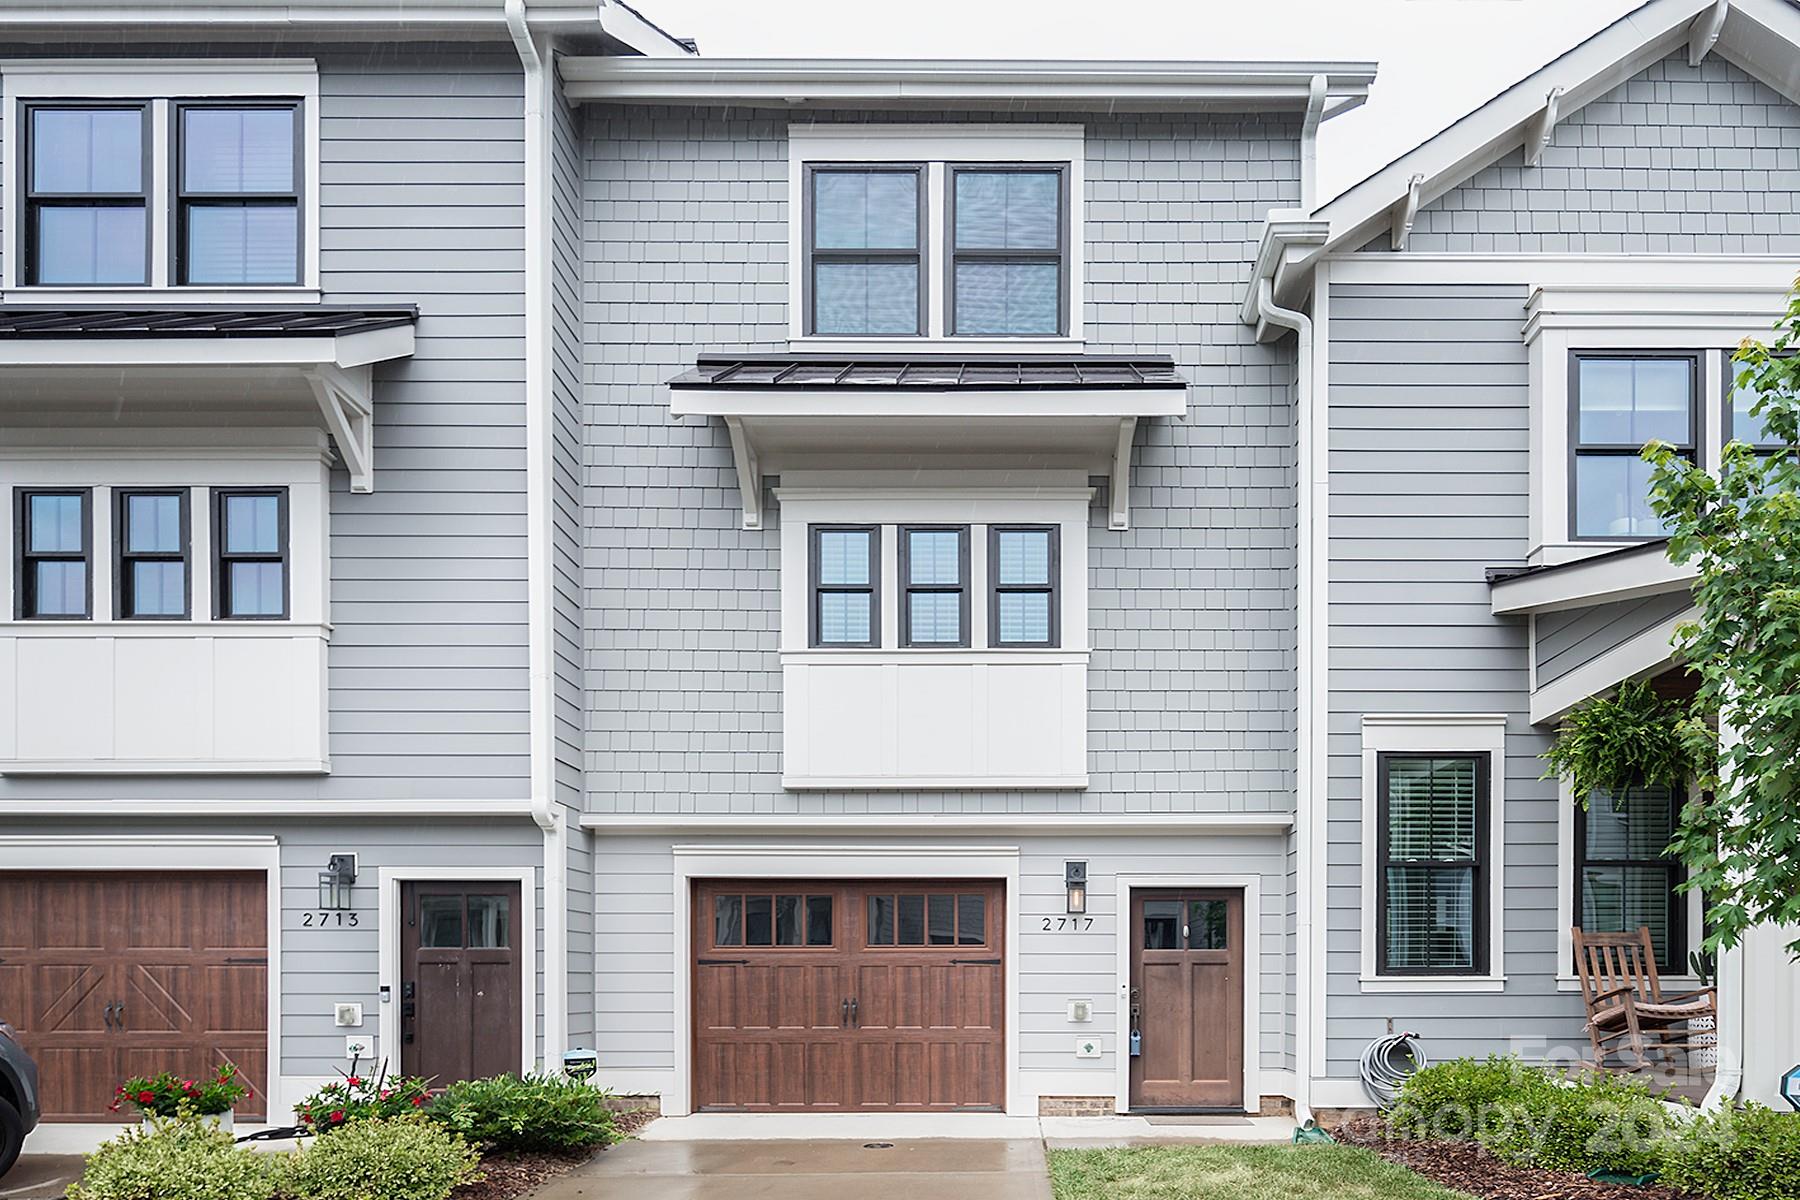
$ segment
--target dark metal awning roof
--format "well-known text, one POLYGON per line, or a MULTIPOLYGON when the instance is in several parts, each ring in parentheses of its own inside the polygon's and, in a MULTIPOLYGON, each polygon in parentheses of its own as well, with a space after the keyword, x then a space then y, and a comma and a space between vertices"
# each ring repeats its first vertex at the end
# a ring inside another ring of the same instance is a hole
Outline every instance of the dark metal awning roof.
POLYGON ((415 323, 418 315, 415 307, 374 309, 316 306, 294 309, 256 308, 107 308, 97 307, 43 308, 0 305, 0 338, 121 338, 310 337, 341 336, 394 328, 415 323))
POLYGON ((670 388, 743 389, 790 391, 846 387, 931 391, 971 389, 986 391, 1028 390, 1183 389, 1188 385, 1169 357, 1108 357, 1050 358, 858 356, 769 355, 700 357, 695 366, 669 382, 670 388))

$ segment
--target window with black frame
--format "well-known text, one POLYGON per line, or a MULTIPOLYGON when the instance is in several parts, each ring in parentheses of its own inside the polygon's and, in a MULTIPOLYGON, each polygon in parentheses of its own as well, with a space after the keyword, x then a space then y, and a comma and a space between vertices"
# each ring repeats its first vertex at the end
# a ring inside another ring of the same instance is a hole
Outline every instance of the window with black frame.
POLYGON ((1631 932, 1648 927, 1660 970, 1668 975, 1686 973, 1686 896, 1676 890, 1686 877, 1684 865, 1668 852, 1685 798, 1680 790, 1663 787, 1632 787, 1616 793, 1597 792, 1576 809, 1575 924, 1588 932, 1631 932))
POLYGON ((288 613, 288 513, 286 489, 215 489, 213 531, 215 608, 218 619, 283 619, 288 613))
POLYGON ((900 573, 902 597, 901 628, 902 645, 913 647, 960 647, 969 645, 969 529, 963 526, 902 527, 900 530, 900 573))
POLYGON ((16 615, 21 620, 80 620, 92 617, 92 541, 91 492, 86 489, 20 489, 15 493, 16 615))
POLYGON ((1485 973, 1488 955, 1486 853, 1489 761, 1486 754, 1385 754, 1378 755, 1378 848, 1379 934, 1378 973, 1386 975, 1477 975, 1485 973))
POLYGON ((300 108, 295 103, 231 104, 194 103, 177 106, 179 160, 176 183, 177 282, 187 285, 269 285, 298 283, 300 276, 300 108))
POLYGON ((1066 167, 1027 165, 954 165, 950 169, 951 244, 949 330, 955 336, 1055 336, 1067 328, 1067 294, 1066 167))
POLYGON ((811 645, 818 647, 872 647, 879 644, 880 630, 878 581, 879 569, 879 532, 876 526, 813 526, 810 531, 811 645))
POLYGON ((1697 442, 1697 358, 1690 354, 1577 354, 1571 375, 1571 534, 1578 539, 1628 540, 1661 537, 1666 530, 1648 503, 1651 466, 1640 457, 1644 445, 1654 439, 1669 443, 1681 457, 1694 461, 1697 442))
POLYGON ((93 104, 31 104, 24 108, 24 280, 28 285, 76 287, 145 285, 149 282, 149 171, 146 105, 125 103, 93 104))
POLYGON ((828 336, 916 336, 924 332, 923 171, 919 165, 884 164, 877 166, 813 166, 806 174, 807 333, 828 336))
POLYGON ((115 579, 118 618, 126 620, 183 619, 189 615, 189 535, 188 492, 184 489, 120 489, 115 491, 114 538, 116 548, 115 579))
POLYGON ((1764 417, 1753 413, 1753 409, 1761 394, 1740 382, 1737 376, 1737 365, 1727 356, 1725 366, 1728 377, 1730 400, 1726 410, 1727 421, 1725 441, 1735 440, 1743 442, 1755 449, 1759 456, 1768 457, 1785 449, 1784 442, 1770 430, 1764 417))
POLYGON ((989 531, 990 639, 993 646, 1030 647, 1055 647, 1059 640, 1059 614, 1058 610, 1059 532, 1056 526, 992 526, 989 531))

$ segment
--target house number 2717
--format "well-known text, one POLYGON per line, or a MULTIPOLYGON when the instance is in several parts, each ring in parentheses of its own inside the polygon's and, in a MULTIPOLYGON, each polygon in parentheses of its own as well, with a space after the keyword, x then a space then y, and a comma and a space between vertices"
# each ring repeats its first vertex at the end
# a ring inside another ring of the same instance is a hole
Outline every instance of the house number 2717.
POLYGON ((335 927, 355 927, 359 925, 359 913, 344 911, 308 911, 303 913, 303 927, 309 928, 330 926, 335 927))
POLYGON ((1095 918, 1078 916, 1066 916, 1062 917, 1042 917, 1042 930, 1046 932, 1066 931, 1071 932, 1091 930, 1095 918))

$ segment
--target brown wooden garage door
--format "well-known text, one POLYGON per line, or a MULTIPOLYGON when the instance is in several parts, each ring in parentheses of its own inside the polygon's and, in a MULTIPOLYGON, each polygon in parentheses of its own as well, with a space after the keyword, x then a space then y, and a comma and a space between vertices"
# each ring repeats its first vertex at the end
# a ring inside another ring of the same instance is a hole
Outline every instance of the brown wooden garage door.
POLYGON ((997 1110, 1004 1106, 1004 891, 998 883, 963 881, 888 883, 760 880, 697 883, 694 910, 694 1088, 697 1108, 757 1111, 912 1111, 997 1110))
POLYGON ((120 1120, 108 1111, 115 1089, 125 1078, 168 1070, 194 1077, 231 1061, 255 1091, 237 1109, 239 1116, 262 1117, 267 1063, 267 979, 266 886, 264 874, 213 872, 170 874, 45 872, 0 874, 0 1015, 15 1025, 40 1068, 45 1120, 73 1121, 120 1120))

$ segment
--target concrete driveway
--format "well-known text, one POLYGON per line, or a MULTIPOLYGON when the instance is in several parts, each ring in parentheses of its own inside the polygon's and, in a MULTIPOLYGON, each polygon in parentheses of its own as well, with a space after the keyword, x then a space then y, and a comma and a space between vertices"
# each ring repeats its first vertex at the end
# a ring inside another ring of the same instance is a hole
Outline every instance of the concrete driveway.
POLYGON ((536 1200, 846 1200, 1051 1200, 1042 1143, 1037 1140, 919 1139, 867 1144, 852 1140, 630 1141, 611 1148, 578 1171, 551 1181, 532 1196, 536 1200))
POLYGON ((28 1153, 21 1156, 14 1168, 0 1179, 0 1200, 59 1200, 69 1186, 79 1178, 85 1160, 78 1155, 28 1153))

